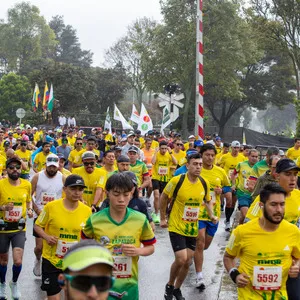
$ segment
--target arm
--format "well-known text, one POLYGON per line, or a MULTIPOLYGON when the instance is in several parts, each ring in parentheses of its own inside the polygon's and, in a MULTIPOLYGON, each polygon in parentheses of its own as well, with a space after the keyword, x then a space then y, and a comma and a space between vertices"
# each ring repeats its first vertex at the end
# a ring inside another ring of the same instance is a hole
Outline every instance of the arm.
POLYGON ((211 201, 207 202, 206 201, 205 206, 206 206, 209 217, 214 224, 216 224, 218 222, 218 218, 214 215, 213 210, 213 202, 211 201))
POLYGON ((148 174, 147 176, 143 176, 143 182, 139 189, 142 190, 147 187, 149 186, 150 182, 150 177, 148 174))
POLYGON ((159 150, 160 149, 156 149, 153 156, 151 161, 152 165, 155 165, 157 157, 157 154, 159 150))
POLYGON ((166 213, 167 205, 170 200, 167 195, 163 192, 160 197, 160 214, 161 224, 160 222, 161 227, 166 228, 168 227, 166 217, 166 213))
POLYGON ((48 245, 52 246, 56 244, 58 239, 57 237, 53 236, 51 236, 45 233, 44 229, 36 224, 34 224, 34 229, 39 236, 45 240, 48 244, 48 245))
POLYGON ((138 247, 138 248, 131 244, 122 244, 121 248, 123 253, 127 256, 132 256, 130 257, 139 256, 148 256, 154 253, 154 245, 144 245, 144 247, 138 247))
POLYGON ((38 173, 37 166, 38 168, 38 164, 34 161, 33 168, 34 172, 37 173, 38 173))
POLYGON ((93 202, 93 205, 97 205, 100 200, 101 203, 103 194, 103 189, 101 187, 97 187, 99 188, 96 188, 95 194, 93 202))

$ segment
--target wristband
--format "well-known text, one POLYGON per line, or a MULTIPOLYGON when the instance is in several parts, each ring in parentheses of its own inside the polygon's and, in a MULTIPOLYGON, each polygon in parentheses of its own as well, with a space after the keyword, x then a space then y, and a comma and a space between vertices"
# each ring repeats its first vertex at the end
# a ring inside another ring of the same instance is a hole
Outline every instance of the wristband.
POLYGON ((232 268, 231 270, 230 268, 229 274, 233 282, 236 283, 236 279, 237 277, 240 273, 237 268, 232 268))

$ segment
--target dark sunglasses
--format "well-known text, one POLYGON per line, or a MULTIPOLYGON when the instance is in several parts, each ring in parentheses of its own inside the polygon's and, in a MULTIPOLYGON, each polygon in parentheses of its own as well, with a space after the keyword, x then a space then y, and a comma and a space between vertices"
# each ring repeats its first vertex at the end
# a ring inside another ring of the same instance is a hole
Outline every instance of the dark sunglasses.
POLYGON ((19 165, 11 165, 7 167, 8 169, 12 170, 17 169, 17 170, 21 169, 21 166, 19 165))
POLYGON ((96 163, 94 162, 83 162, 84 167, 85 166, 89 166, 90 165, 92 166, 96 163))
POLYGON ((183 144, 178 143, 175 145, 179 146, 183 146, 183 144))
POLYGON ((70 282, 71 287, 80 291, 84 292, 88 292, 93 285, 95 286, 98 292, 103 292, 108 290, 113 286, 114 278, 107 276, 89 276, 83 275, 73 276, 68 274, 64 274, 66 280, 70 282))
POLYGON ((83 145, 83 143, 77 143, 77 145, 83 145))

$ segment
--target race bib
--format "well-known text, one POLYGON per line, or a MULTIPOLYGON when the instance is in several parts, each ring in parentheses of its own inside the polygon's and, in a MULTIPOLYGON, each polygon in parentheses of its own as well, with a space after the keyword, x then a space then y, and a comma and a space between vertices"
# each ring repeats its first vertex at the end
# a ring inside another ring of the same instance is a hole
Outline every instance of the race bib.
POLYGON ((168 175, 168 167, 161 167, 161 165, 158 169, 158 174, 161 175, 168 175))
POLYGON ((17 222, 21 219, 22 215, 22 206, 14 206, 12 210, 8 211, 5 211, 5 220, 9 222, 17 222))
POLYGON ((231 178, 231 177, 234 171, 234 169, 230 169, 228 172, 228 176, 230 180, 231 178))
POLYGON ((257 266, 254 266, 253 273, 253 288, 257 290, 278 290, 281 288, 282 278, 282 267, 257 266))
POLYGON ((215 191, 210 191, 210 199, 214 205, 216 202, 216 195, 215 191))
POLYGON ((56 256, 60 258, 63 258, 71 246, 79 242, 75 241, 76 242, 67 242, 62 240, 58 240, 57 245, 56 252, 56 256))
POLYGON ((46 205, 47 203, 52 201, 56 199, 56 194, 54 193, 43 192, 41 196, 41 203, 42 205, 46 205))
POLYGON ((198 219, 199 211, 199 207, 195 207, 185 206, 184 209, 184 211, 182 219, 183 220, 187 222, 196 222, 198 219))
POLYGON ((131 278, 132 274, 131 275, 132 265, 132 257, 122 256, 113 256, 114 262, 114 266, 113 275, 117 278, 131 278))
POLYGON ((248 189, 249 186, 248 183, 249 182, 247 178, 244 178, 244 189, 248 189))

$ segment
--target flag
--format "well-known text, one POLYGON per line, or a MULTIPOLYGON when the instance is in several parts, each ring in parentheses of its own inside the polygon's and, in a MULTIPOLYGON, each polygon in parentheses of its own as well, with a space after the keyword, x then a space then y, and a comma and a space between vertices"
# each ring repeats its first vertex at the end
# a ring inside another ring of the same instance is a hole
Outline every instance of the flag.
POLYGON ((133 130, 133 128, 126 120, 122 114, 119 110, 115 104, 114 106, 114 119, 121 122, 122 124, 123 131, 124 130, 128 129, 133 130))
POLYGON ((48 106, 49 98, 49 89, 46 81, 45 83, 44 94, 42 106, 44 111, 46 111, 48 106))
POLYGON ((47 107, 50 112, 52 112, 54 105, 54 96, 53 85, 51 84, 50 90, 49 99, 47 107))
POLYGON ((134 104, 133 103, 132 111, 131 115, 130 120, 137 124, 139 124, 140 115, 139 114, 134 104))
POLYGON ((169 107, 167 106, 165 106, 163 110, 163 115, 161 127, 161 132, 163 132, 163 131, 166 127, 170 125, 171 121, 169 107))
POLYGON ((41 99, 40 92, 39 88, 37 83, 35 83, 35 87, 32 101, 32 106, 34 111, 36 111, 38 107, 38 105, 41 99))
POLYGON ((111 132, 112 134, 111 125, 111 120, 109 112, 109 106, 107 109, 105 123, 104 125, 104 129, 108 129, 110 134, 111 132))
POLYGON ((245 132, 243 129, 243 145, 247 145, 246 140, 245 132))
POLYGON ((142 135, 145 135, 148 131, 153 129, 153 124, 151 119, 144 105, 142 103, 141 107, 140 120, 139 118, 138 128, 141 132, 142 135))

